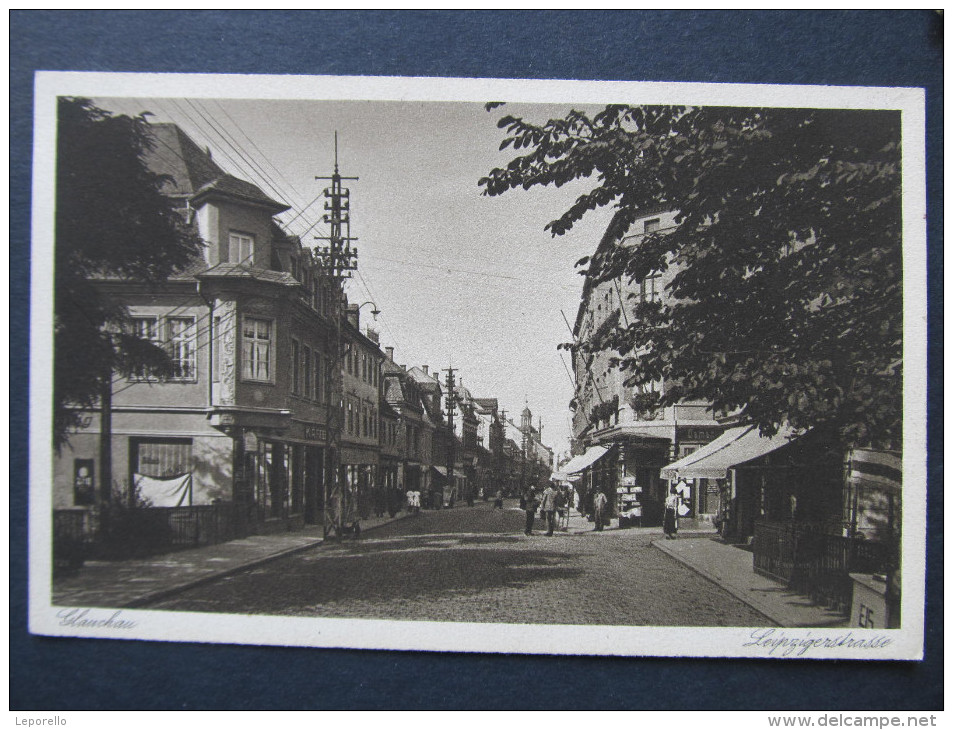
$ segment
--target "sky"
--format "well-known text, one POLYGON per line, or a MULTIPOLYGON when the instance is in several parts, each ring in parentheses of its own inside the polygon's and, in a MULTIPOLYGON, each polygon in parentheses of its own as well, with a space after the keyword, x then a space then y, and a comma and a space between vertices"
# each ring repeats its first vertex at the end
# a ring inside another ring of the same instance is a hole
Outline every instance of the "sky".
POLYGON ((514 157, 513 149, 498 151, 505 134, 495 123, 505 113, 539 122, 568 113, 571 105, 511 104, 487 112, 482 103, 135 98, 96 98, 96 105, 115 113, 137 114, 149 110, 153 122, 175 122, 200 145, 209 148, 219 167, 255 184, 293 209, 278 218, 309 247, 323 243, 312 237, 329 233, 321 221, 323 198, 308 207, 329 183, 314 177, 333 173, 335 130, 341 174, 360 178, 344 183, 351 191, 351 235, 358 237, 358 272, 346 286, 350 303, 374 302, 381 312, 375 324, 369 306, 362 308, 362 322, 379 330, 382 347, 394 346, 397 364, 458 369, 464 386, 476 397, 496 397, 514 421, 528 403, 537 426, 542 417, 543 442, 560 454, 569 447, 572 383, 570 355, 556 346, 571 339, 570 329, 579 305, 583 279, 573 266, 580 257, 593 253, 612 211, 593 211, 569 233, 554 239, 543 227, 563 213, 576 198, 592 186, 592 181, 577 181, 564 186, 512 191, 496 197, 482 196, 478 180, 514 157))

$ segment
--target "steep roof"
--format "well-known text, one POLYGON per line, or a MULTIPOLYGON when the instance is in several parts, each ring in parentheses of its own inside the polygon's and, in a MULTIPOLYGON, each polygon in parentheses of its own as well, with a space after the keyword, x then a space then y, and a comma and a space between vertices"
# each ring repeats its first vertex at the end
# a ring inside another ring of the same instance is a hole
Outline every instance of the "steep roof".
POLYGON ((177 125, 169 123, 150 124, 154 142, 153 149, 145 152, 144 158, 149 169, 158 174, 166 175, 172 178, 162 187, 166 196, 196 198, 211 194, 218 194, 265 207, 277 213, 289 209, 287 205, 271 198, 255 185, 228 174, 214 162, 210 154, 203 150, 177 125))
POLYGON ((473 398, 474 402, 484 409, 495 411, 497 411, 499 407, 498 398, 473 398))
POLYGON ((438 380, 432 376, 424 372, 420 367, 414 366, 408 372, 416 382, 425 388, 435 386, 440 390, 440 384, 438 380))

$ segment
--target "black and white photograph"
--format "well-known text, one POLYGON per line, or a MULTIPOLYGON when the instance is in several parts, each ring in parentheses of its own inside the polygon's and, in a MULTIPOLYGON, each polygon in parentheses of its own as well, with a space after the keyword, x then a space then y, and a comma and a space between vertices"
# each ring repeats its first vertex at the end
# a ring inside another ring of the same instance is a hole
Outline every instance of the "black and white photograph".
POLYGON ((639 656, 710 656, 791 659, 918 659, 923 653, 926 413, 924 112, 920 89, 384 78, 74 74, 38 74, 35 129, 32 349, 32 408, 31 441, 31 631, 46 635, 300 646, 639 656))

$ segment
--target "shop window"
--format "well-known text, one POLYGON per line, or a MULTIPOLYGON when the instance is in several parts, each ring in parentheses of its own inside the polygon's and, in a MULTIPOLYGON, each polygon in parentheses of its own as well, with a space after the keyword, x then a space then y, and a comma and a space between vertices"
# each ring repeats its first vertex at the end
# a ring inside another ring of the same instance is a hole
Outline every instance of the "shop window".
POLYGON ((273 324, 271 320, 245 317, 243 325, 242 342, 243 378, 247 380, 271 382, 272 365, 271 361, 273 346, 273 324))
POLYGON ((192 439, 149 439, 141 438, 131 440, 131 453, 133 461, 133 471, 144 476, 157 477, 166 477, 177 476, 191 471, 192 461, 192 439))
POLYGON ((258 481, 256 487, 256 498, 262 514, 268 518, 274 518, 281 517, 285 509, 287 497, 287 461, 286 452, 283 444, 275 442, 264 442, 259 457, 258 481))
POLYGON ((228 262, 238 264, 252 264, 254 252, 254 236, 245 233, 231 232, 229 236, 228 262))
POLYGON ((95 484, 94 459, 74 459, 74 466, 73 502, 75 506, 89 506, 95 504, 95 484))
POLYGON ((170 317, 167 322, 169 351, 172 364, 172 379, 192 381, 196 380, 196 368, 195 317, 170 317))

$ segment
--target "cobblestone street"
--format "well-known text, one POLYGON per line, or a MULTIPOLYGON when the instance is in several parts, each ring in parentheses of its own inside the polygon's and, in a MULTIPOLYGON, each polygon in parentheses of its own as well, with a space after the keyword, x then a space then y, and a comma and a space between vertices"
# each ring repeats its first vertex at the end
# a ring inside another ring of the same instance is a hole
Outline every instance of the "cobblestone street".
POLYGON ((504 513, 485 503, 473 507, 422 513, 375 529, 360 540, 320 546, 186 591, 147 608, 187 611, 331 617, 482 622, 632 625, 745 626, 765 625, 766 619, 733 596, 651 546, 652 536, 635 530, 577 534, 557 533, 551 538, 538 531, 529 538, 522 534, 523 513, 509 505, 504 513))

